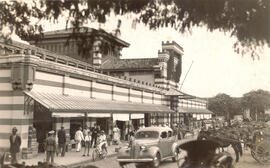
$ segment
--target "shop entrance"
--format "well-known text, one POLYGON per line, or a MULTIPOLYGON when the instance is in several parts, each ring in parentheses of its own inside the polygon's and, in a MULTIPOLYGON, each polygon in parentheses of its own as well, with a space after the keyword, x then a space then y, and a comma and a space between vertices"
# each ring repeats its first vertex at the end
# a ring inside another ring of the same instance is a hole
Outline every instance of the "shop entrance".
POLYGON ((125 139, 126 133, 126 123, 127 122, 123 121, 116 120, 116 124, 117 126, 120 130, 120 139, 123 140, 125 139))
POLYGON ((97 118, 96 121, 97 125, 101 128, 99 129, 105 131, 105 132, 108 136, 109 131, 109 127, 108 118, 97 118))
POLYGON ((138 130, 140 126, 140 119, 132 119, 132 123, 134 130, 138 130))
POLYGON ((52 130, 52 126, 53 120, 51 116, 51 112, 46 108, 39 103, 35 101, 34 104, 33 122, 33 125, 36 130, 36 135, 38 144, 38 152, 43 152, 45 151, 44 146, 44 141, 45 141, 47 137, 47 133, 52 130))
POLYGON ((82 127, 84 122, 84 118, 71 118, 70 121, 70 139, 74 139, 76 131, 80 128, 78 127, 82 127))

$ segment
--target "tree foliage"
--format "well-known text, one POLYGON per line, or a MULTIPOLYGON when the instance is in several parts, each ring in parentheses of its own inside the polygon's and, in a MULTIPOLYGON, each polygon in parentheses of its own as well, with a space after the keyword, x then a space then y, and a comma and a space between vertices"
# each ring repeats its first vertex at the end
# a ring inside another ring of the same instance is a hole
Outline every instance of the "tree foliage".
POLYGON ((251 118, 255 120, 257 114, 257 118, 263 118, 265 113, 265 110, 270 108, 270 94, 268 91, 262 90, 253 90, 243 95, 243 97, 237 98, 231 97, 228 95, 223 93, 219 94, 214 97, 210 98, 208 104, 208 109, 214 112, 216 115, 221 116, 225 116, 226 119, 231 119, 235 115, 241 115, 246 110, 250 110, 251 116, 251 118))
POLYGON ((265 44, 270 45, 270 24, 269 20, 270 0, 43 0, 30 2, 22 1, 14 1, 0 2, 0 30, 7 26, 19 36, 25 39, 29 38, 33 39, 38 38, 40 34, 43 30, 40 21, 45 20, 57 21, 63 15, 67 14, 67 25, 72 25, 72 27, 77 28, 89 22, 96 21, 102 23, 106 23, 106 17, 113 13, 117 15, 125 15, 131 13, 137 14, 136 21, 148 25, 150 29, 154 29, 162 27, 172 27, 182 32, 190 31, 195 26, 206 26, 210 31, 217 30, 227 32, 231 32, 231 36, 236 37, 238 41, 235 43, 234 48, 237 53, 247 54, 246 52, 250 53, 253 58, 257 56, 256 48, 261 47, 265 44))
POLYGON ((217 115, 220 116, 224 116, 227 121, 233 117, 232 112, 233 99, 229 95, 222 93, 223 94, 219 94, 214 97, 209 99, 208 105, 208 109, 213 112, 217 115))
POLYGON ((250 111, 251 117, 254 119, 256 119, 256 116, 260 118, 264 116, 264 114, 265 110, 270 108, 270 94, 268 91, 260 90, 254 90, 249 92, 245 94, 244 94, 241 102, 244 109, 249 109, 250 111))

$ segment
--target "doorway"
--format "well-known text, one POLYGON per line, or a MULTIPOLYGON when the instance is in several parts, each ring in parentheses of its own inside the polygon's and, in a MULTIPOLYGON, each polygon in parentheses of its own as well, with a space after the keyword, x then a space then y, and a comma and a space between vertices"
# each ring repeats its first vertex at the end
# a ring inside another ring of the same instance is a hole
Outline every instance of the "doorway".
POLYGON ((36 130, 36 136, 38 144, 38 152, 44 152, 45 150, 44 145, 44 141, 45 141, 47 137, 47 133, 53 129, 52 127, 53 121, 50 111, 42 105, 36 101, 34 103, 33 123, 33 125, 36 130))
POLYGON ((105 132, 108 136, 109 131, 109 127, 108 118, 97 118, 96 121, 98 127, 99 125, 100 130, 106 131, 105 132))
POLYGON ((71 118, 70 121, 70 139, 74 139, 75 137, 75 135, 76 131, 80 128, 78 127, 82 127, 84 122, 84 118, 71 118))

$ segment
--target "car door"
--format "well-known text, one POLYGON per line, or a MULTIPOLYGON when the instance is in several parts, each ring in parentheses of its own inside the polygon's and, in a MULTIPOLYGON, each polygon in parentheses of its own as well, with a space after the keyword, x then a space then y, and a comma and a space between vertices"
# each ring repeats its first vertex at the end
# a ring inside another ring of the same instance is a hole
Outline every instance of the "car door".
POLYGON ((167 157, 168 155, 168 151, 167 147, 168 149, 168 145, 167 141, 168 135, 167 131, 162 131, 160 135, 160 139, 159 144, 161 152, 163 156, 163 157, 167 157))

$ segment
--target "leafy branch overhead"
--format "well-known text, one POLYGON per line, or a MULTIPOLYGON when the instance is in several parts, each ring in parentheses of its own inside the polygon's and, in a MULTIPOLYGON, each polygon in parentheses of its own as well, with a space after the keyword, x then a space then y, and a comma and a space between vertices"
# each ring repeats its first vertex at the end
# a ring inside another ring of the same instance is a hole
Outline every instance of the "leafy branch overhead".
MULTIPOLYGON (((38 39, 43 31, 42 26, 40 21, 45 20, 49 20, 55 22, 59 21, 59 17, 66 16, 67 20, 66 24, 76 28, 80 27, 87 23, 95 21, 102 23, 106 23, 106 17, 113 13, 117 15, 124 15, 132 13, 137 15, 136 21, 143 23, 151 29, 156 29, 162 27, 172 27, 176 29, 181 33, 192 30, 193 26, 206 26, 210 31, 217 30, 231 33, 231 36, 236 37, 237 41, 234 46, 235 51, 242 54, 250 53, 253 58, 258 56, 256 54, 257 48, 261 48, 266 44, 270 47, 270 24, 269 20, 270 10, 270 0, 44 0, 36 1, 31 2, 25 1, 5 1, 0 2, 0 28, 2 32, 7 26, 11 32, 14 32, 21 37, 25 39, 29 38, 34 39, 38 39)), ((1 33, 1 37, 8 37, 10 34, 1 33)))

